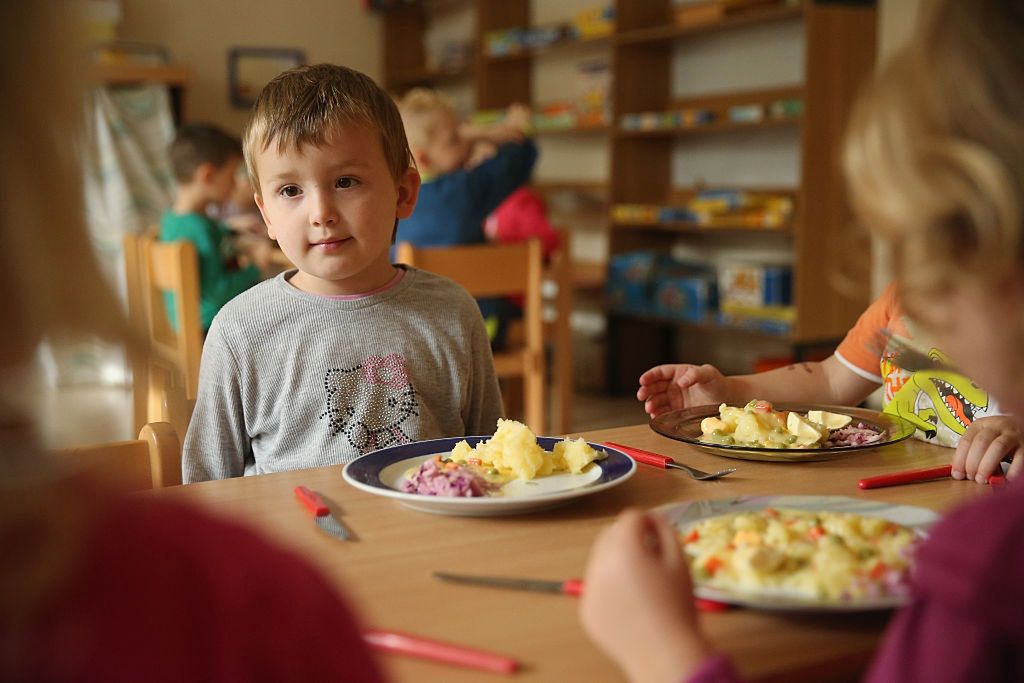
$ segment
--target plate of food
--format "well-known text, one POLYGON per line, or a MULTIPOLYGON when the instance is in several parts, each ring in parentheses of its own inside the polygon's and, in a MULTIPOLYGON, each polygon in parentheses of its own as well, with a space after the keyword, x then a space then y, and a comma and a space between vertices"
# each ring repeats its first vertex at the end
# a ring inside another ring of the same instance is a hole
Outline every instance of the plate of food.
POLYGON ((762 400, 753 400, 743 406, 707 405, 668 412, 653 418, 650 425, 653 430, 665 436, 688 443, 719 455, 749 460, 798 462, 833 459, 858 451, 877 448, 899 442, 913 435, 916 427, 899 416, 862 408, 783 403, 775 404, 762 400))
POLYGON ((616 449, 589 443, 582 439, 564 439, 536 436, 523 424, 510 420, 500 420, 494 436, 474 436, 420 441, 382 449, 357 458, 345 467, 342 475, 348 483, 366 492, 395 499, 410 508, 431 513, 466 516, 493 516, 525 513, 556 506, 621 484, 633 475, 637 466, 632 459, 616 449))
POLYGON ((935 512, 924 508, 836 496, 761 496, 686 502, 664 506, 655 510, 673 525, 690 565, 695 594, 701 598, 762 609, 802 611, 865 611, 895 608, 907 603, 915 551, 938 516, 935 512))

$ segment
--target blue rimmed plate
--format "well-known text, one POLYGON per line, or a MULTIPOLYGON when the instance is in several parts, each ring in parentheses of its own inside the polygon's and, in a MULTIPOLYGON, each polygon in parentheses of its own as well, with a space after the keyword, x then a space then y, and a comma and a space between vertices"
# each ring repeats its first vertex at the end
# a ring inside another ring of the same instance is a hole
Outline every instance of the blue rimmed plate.
MULTIPOLYGON (((393 498, 409 508, 430 513, 464 516, 495 516, 528 513, 563 504, 575 499, 602 491, 622 483, 634 475, 636 463, 619 450, 591 443, 591 447, 606 454, 605 458, 589 465, 581 474, 560 473, 538 478, 530 482, 514 480, 504 485, 497 495, 471 498, 451 498, 408 493, 401 490, 401 483, 429 457, 450 452, 459 441, 466 440, 471 447, 492 436, 470 436, 420 441, 387 448, 369 453, 351 462, 344 468, 343 477, 351 485, 368 493, 393 498)), ((544 449, 550 451, 561 438, 538 437, 537 442, 544 449)))

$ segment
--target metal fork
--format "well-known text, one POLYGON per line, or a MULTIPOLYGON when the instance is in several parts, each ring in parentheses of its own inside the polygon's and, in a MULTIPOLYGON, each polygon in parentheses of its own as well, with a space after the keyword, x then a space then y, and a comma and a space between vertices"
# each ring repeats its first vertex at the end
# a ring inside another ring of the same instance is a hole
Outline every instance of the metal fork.
POLYGON ((872 352, 888 358, 892 363, 909 372, 926 371, 942 371, 959 373, 956 367, 946 361, 932 356, 927 352, 914 345, 912 341, 891 331, 886 327, 875 334, 867 346, 872 352))
POLYGON ((703 481, 714 480, 735 472, 736 468, 730 468, 710 473, 679 463, 667 456, 635 448, 612 442, 607 442, 603 445, 622 451, 638 462, 662 468, 675 468, 685 471, 692 479, 703 481))

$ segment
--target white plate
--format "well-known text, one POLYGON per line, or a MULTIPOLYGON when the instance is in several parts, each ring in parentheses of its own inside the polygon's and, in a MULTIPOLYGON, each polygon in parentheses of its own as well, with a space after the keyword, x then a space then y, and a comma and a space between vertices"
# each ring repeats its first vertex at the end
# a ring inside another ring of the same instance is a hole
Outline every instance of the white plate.
MULTIPOLYGON (((392 498, 413 509, 431 513, 464 516, 496 516, 532 512, 559 505, 615 486, 629 479, 636 470, 635 462, 621 451, 597 444, 588 445, 605 453, 607 457, 590 465, 580 474, 563 473, 541 477, 530 482, 514 480, 503 486, 500 495, 469 498, 461 498, 430 496, 402 491, 401 485, 409 471, 417 469, 423 461, 435 455, 449 452, 459 441, 466 440, 471 447, 492 436, 470 436, 422 441, 390 447, 369 453, 354 460, 344 468, 343 477, 348 483, 366 492, 392 498)), ((549 452, 561 438, 538 437, 536 442, 549 452)))
MULTIPOLYGON (((898 505, 840 496, 748 496, 729 499, 694 501, 663 506, 654 510, 682 532, 699 520, 737 512, 761 510, 768 507, 796 509, 815 512, 823 511, 880 517, 913 529, 922 537, 926 535, 926 530, 940 517, 934 511, 916 506, 898 505)), ((903 605, 908 599, 904 596, 889 596, 858 601, 842 602, 810 601, 803 598, 772 593, 737 592, 703 586, 698 583, 694 588, 695 596, 721 602, 768 610, 805 611, 866 611, 892 609, 903 605)))

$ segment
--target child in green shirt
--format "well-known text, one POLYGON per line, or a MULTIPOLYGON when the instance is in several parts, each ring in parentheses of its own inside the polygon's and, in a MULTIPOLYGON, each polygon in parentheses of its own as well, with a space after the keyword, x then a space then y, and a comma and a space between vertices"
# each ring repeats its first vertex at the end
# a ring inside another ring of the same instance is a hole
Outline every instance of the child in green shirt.
MULTIPOLYGON (((198 255, 201 323, 204 331, 208 329, 215 315, 229 300, 260 281, 269 264, 270 246, 266 243, 257 243, 250 254, 251 264, 243 268, 239 263, 237 251, 231 237, 232 233, 226 226, 208 217, 205 211, 210 204, 220 205, 227 201, 235 187, 236 173, 242 158, 240 141, 216 127, 204 124, 188 124, 180 129, 170 148, 171 161, 178 185, 174 206, 161 217, 160 240, 165 241, 188 240, 194 244, 198 255)), ((176 328, 172 301, 167 301, 167 313, 176 328)))

